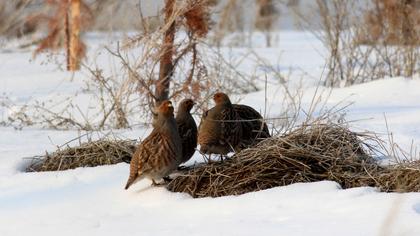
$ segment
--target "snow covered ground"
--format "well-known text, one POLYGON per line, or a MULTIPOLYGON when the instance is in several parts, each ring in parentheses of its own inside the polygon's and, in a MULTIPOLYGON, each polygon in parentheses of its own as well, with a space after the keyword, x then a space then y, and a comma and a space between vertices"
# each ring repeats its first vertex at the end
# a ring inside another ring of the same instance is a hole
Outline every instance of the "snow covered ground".
MULTIPOLYGON (((58 172, 26 173, 22 172, 28 157, 55 150, 57 146, 81 134, 77 130, 63 131, 41 129, 37 127, 25 127, 21 130, 16 130, 11 127, 0 127, 0 235, 149 235, 350 235, 375 235, 420 236, 420 193, 392 194, 379 192, 373 188, 341 189, 335 182, 325 182, 298 184, 230 197, 194 199, 185 194, 167 192, 163 187, 151 187, 148 180, 141 181, 128 191, 122 190, 128 175, 128 165, 123 163, 111 166, 78 169, 58 172)), ((282 73, 294 72, 290 75, 288 86, 291 91, 303 90, 302 107, 308 110, 315 93, 322 91, 322 99, 328 109, 339 103, 344 105, 351 104, 342 113, 347 121, 352 121, 352 129, 374 131, 385 135, 389 131, 393 133, 394 140, 407 150, 420 144, 420 104, 420 79, 390 78, 350 87, 331 90, 317 86, 323 67, 323 59, 319 54, 322 50, 315 38, 304 33, 285 31, 278 35, 278 46, 271 48, 263 48, 264 39, 257 35, 253 39, 253 51, 282 73)), ((71 82, 71 75, 61 70, 53 63, 43 63, 49 60, 44 54, 31 61, 31 51, 4 48, 0 50, 0 98, 7 98, 15 104, 24 104, 32 101, 53 99, 79 91, 86 73, 77 73, 71 82)), ((274 117, 284 112, 285 91, 282 85, 270 82, 267 91, 267 117, 274 117)), ((236 97, 242 103, 249 104, 260 110, 264 110, 265 90, 236 97)), ((92 34, 88 39, 91 54, 101 51, 103 46, 109 44, 114 38, 92 34)), ((119 136, 130 138, 145 137, 150 129, 142 127, 131 130, 115 130, 119 136)), ((222 47, 223 55, 239 55, 248 53, 249 49, 222 47)), ((245 71, 252 71, 261 67, 246 59, 237 69, 245 71)), ((0 120, 5 120, 12 110, 0 106, 0 120)), ((197 154, 190 163, 202 160, 197 154)), ((101 59, 100 64, 106 66, 109 60, 101 59)))

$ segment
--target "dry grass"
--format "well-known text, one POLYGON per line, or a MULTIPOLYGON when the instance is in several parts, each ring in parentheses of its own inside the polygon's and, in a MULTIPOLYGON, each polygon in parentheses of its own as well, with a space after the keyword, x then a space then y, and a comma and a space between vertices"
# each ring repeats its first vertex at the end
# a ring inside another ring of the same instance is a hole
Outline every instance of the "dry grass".
MULTIPOLYGON (((309 125, 302 125, 282 135, 266 139, 255 146, 244 150, 223 162, 217 162, 205 163, 185 169, 167 185, 168 190, 175 192, 185 192, 194 197, 216 197, 230 195, 237 195, 300 182, 312 182, 326 180, 336 181, 344 188, 367 186, 376 187, 385 192, 420 192, 420 161, 408 161, 389 166, 380 166, 376 160, 381 154, 379 149, 383 149, 384 143, 373 134, 352 132, 342 125, 315 123, 309 125)), ((129 162, 135 149, 136 142, 131 140, 122 140, 113 138, 86 142, 74 147, 69 147, 68 143, 53 153, 47 153, 43 156, 33 157, 31 164, 27 167, 26 172, 41 171, 55 171, 85 167, 114 164, 122 162, 129 162)))
POLYGON ((392 5, 401 5, 403 1, 373 0, 368 1, 316 0, 313 9, 308 9, 304 12, 297 10, 296 12, 302 27, 316 36, 326 49, 325 60, 328 72, 325 82, 326 86, 336 87, 349 86, 383 78, 400 76, 412 78, 420 72, 420 48, 417 42, 420 37, 415 28, 414 17, 418 15, 409 16, 407 10, 411 8, 408 3, 402 4, 407 6, 389 10, 383 10, 381 6, 387 2, 392 5), (312 20, 319 17, 320 21, 312 20), (391 25, 390 21, 395 21, 391 25))
POLYGON ((381 167, 376 163, 374 146, 368 145, 379 141, 373 136, 353 132, 344 127, 338 125, 312 124, 297 128, 285 135, 264 140, 254 147, 244 150, 222 163, 209 163, 197 166, 185 171, 169 183, 168 190, 176 192, 185 192, 194 197, 216 197, 230 195, 235 195, 301 182, 311 182, 325 180, 336 181, 345 188, 364 186, 375 186, 385 191, 419 191, 420 170, 402 164, 388 168, 381 167))
POLYGON ((80 144, 80 146, 72 147, 67 146, 63 148, 60 148, 56 151, 52 153, 47 153, 43 156, 39 156, 33 157, 30 164, 26 169, 27 172, 56 171, 78 168, 79 167, 91 167, 103 165, 109 165, 124 162, 129 162, 134 151, 136 142, 132 140, 102 139, 103 140, 85 142, 80 144))
POLYGON ((382 170, 384 171, 377 172, 373 177, 375 182, 375 186, 379 188, 381 191, 390 192, 420 192, 420 161, 414 161, 412 162, 402 163, 387 167, 382 170))

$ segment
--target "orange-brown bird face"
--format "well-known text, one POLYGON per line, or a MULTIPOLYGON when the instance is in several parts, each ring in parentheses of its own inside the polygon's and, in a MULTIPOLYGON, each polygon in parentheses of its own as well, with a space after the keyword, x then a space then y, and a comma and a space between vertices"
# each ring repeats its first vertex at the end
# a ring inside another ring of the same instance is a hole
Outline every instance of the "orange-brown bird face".
POLYGON ((230 103, 230 99, 229 98, 225 93, 219 92, 220 93, 216 93, 213 97, 213 99, 216 104, 216 105, 221 104, 230 103))
POLYGON ((165 100, 167 101, 163 101, 159 107, 159 112, 167 116, 171 116, 172 115, 173 117, 174 112, 174 108, 171 101, 165 100))

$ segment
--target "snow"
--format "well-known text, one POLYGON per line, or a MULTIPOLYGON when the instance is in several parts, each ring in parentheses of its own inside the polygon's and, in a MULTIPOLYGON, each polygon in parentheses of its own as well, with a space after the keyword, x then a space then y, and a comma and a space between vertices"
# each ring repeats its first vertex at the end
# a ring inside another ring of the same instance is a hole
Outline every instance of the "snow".
MULTIPOLYGON (((0 235, 157 235, 350 235, 400 235, 415 236, 420 235, 420 193, 382 193, 373 188, 365 187, 342 190, 337 183, 328 181, 295 184, 237 196, 195 199, 185 194, 169 192, 162 187, 151 187, 149 180, 142 180, 127 191, 122 189, 128 176, 128 165, 124 163, 114 165, 54 172, 32 173, 23 172, 28 157, 55 150, 57 146, 80 135, 78 130, 61 131, 44 129, 34 126, 16 130, 11 127, 0 127, 0 235)), ((342 113, 347 121, 351 121, 352 129, 374 131, 386 135, 389 131, 400 146, 408 150, 419 145, 420 131, 419 79, 388 78, 346 88, 329 89, 318 85, 323 68, 320 43, 312 36, 303 32, 283 31, 278 36, 278 46, 265 49, 263 36, 257 34, 252 37, 252 51, 265 60, 265 65, 260 65, 251 57, 238 64, 238 69, 248 73, 262 73, 269 66, 284 74, 293 71, 288 78, 288 88, 294 94, 302 92, 301 105, 304 110, 309 110, 315 93, 321 96, 326 109, 338 104, 349 105, 342 113)), ((79 91, 87 76, 85 71, 73 75, 63 71, 44 54, 32 60, 32 52, 13 48, 11 49, 0 50, 0 100, 5 97, 15 104, 21 105, 38 100, 42 101, 53 100, 59 103, 60 99, 79 91)), ((268 90, 233 96, 235 100, 254 106, 257 110, 266 111, 268 117, 275 117, 285 112, 286 93, 283 85, 273 81, 273 76, 269 70, 268 90), (265 108, 265 92, 269 101, 265 108)), ((103 46, 122 37, 88 34, 89 55, 99 58, 99 66, 105 66, 112 61, 103 54, 103 46)), ((113 130, 118 136, 133 139, 145 137, 151 130, 146 127, 137 127, 131 130, 113 130)), ((220 49, 226 57, 240 57, 249 53, 249 48, 240 46, 232 47, 225 45, 220 49)), ((81 94, 76 103, 87 109, 89 94, 81 94)), ((0 107, 0 122, 18 107, 8 109, 0 107)), ((196 154, 188 164, 202 161, 202 157, 196 154)), ((96 138, 107 132, 91 134, 96 138)), ((259 84, 264 87, 264 79, 260 78, 259 84)), ((57 56, 57 61, 63 60, 62 56, 57 56)), ((314 114, 321 113, 322 106, 314 114)))

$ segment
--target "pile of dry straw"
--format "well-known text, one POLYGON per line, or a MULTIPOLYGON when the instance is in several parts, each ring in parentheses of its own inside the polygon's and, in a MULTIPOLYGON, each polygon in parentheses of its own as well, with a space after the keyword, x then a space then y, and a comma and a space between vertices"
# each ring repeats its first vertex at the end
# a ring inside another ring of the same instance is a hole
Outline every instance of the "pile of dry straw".
POLYGON ((356 133, 338 125, 330 124, 312 124, 297 128, 284 135, 264 140, 254 147, 242 151, 222 163, 218 162, 203 164, 189 169, 171 181, 167 187, 170 191, 187 193, 194 197, 215 197, 241 194, 299 182, 311 182, 325 180, 335 181, 345 188, 364 186, 375 186, 384 191, 420 191, 420 163, 411 163, 382 167, 376 161, 377 152, 372 144, 381 140, 367 134, 356 133))
MULTIPOLYGON (((381 166, 377 163, 377 159, 380 155, 378 148, 383 149, 382 141, 374 135, 353 132, 343 126, 332 124, 312 123, 314 124, 300 126, 280 136, 276 136, 265 140, 253 147, 243 150, 223 162, 217 162, 205 163, 190 167, 182 171, 167 185, 167 189, 174 192, 185 192, 194 197, 216 197, 230 195, 235 195, 301 182, 311 182, 325 180, 337 181, 343 188, 365 186, 372 186, 377 187, 383 191, 396 191, 400 192, 415 191, 420 191, 420 162, 403 162, 389 166, 381 166)), ((60 148, 56 152, 40 157, 34 157, 26 171, 53 171, 110 164, 129 161, 135 149, 136 142, 132 141, 112 139, 103 140, 81 143, 80 146, 60 148)))
POLYGON ((47 153, 43 156, 38 156, 31 158, 31 162, 26 169, 27 172, 54 171, 72 169, 80 167, 92 167, 102 165, 109 165, 124 162, 129 162, 136 146, 136 142, 132 140, 121 140, 113 138, 114 139, 103 139, 96 141, 91 141, 79 144, 80 146, 71 147, 67 146, 59 148, 58 150, 52 153, 47 153))

